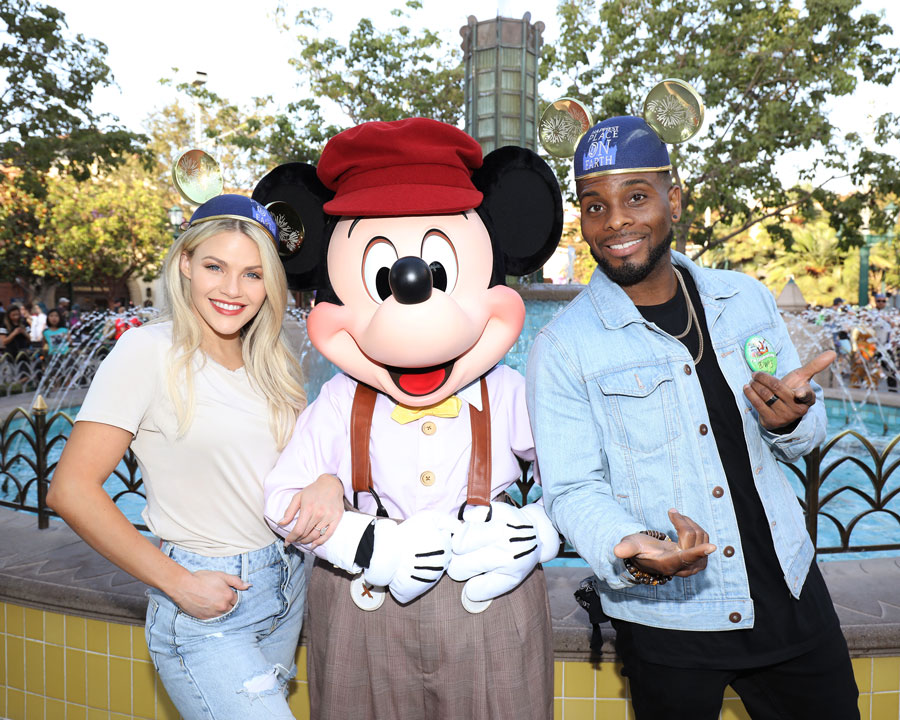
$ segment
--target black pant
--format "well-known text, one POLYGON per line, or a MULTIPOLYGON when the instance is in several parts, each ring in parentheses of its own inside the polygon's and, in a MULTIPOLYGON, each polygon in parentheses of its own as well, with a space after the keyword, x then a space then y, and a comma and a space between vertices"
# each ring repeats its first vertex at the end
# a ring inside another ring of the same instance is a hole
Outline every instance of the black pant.
POLYGON ((623 674, 629 678, 632 702, 637 720, 716 720, 719 716, 726 686, 730 684, 740 697, 752 720, 859 720, 858 693, 846 644, 838 628, 828 632, 816 648, 800 656, 771 666, 738 670, 712 670, 670 667, 640 660, 631 648, 617 648, 624 662, 623 674))

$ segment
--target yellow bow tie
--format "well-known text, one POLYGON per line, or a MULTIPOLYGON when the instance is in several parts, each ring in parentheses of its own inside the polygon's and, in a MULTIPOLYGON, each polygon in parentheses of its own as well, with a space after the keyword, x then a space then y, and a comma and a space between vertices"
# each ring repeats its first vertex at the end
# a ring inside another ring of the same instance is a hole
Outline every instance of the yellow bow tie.
POLYGON ((456 395, 449 397, 441 402, 427 407, 413 408, 398 403, 392 412, 391 418, 402 425, 419 419, 427 415, 439 417, 453 418, 458 416, 462 402, 456 395))

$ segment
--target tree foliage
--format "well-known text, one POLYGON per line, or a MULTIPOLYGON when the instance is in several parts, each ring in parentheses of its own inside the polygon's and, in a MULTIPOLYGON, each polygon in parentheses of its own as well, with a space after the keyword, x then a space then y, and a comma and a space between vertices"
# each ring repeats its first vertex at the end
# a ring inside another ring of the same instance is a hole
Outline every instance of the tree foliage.
POLYGON ((400 24, 388 30, 379 30, 370 19, 362 18, 344 45, 332 37, 323 37, 322 27, 332 16, 323 8, 301 9, 290 26, 283 5, 279 13, 283 29, 297 32, 298 54, 290 62, 298 71, 300 89, 307 97, 289 106, 274 118, 276 127, 270 135, 272 155, 282 160, 303 160, 315 163, 327 139, 346 127, 373 120, 391 121, 408 117, 424 116, 456 125, 463 117, 463 70, 460 50, 446 45, 434 30, 413 31, 408 22, 423 5, 419 0, 408 0, 404 8, 391 11, 400 24))
POLYGON ((690 142, 669 149, 683 189, 684 213, 676 229, 676 245, 682 250, 691 242, 701 253, 730 240, 764 219, 769 233, 789 245, 792 239, 783 210, 814 216, 814 200, 826 209, 843 247, 860 243, 861 208, 871 207, 874 227, 882 228, 888 221, 879 209, 878 198, 900 191, 900 161, 877 148, 900 136, 900 119, 887 113, 875 121, 873 144, 867 146, 858 128, 844 135, 828 120, 826 100, 850 95, 861 80, 888 85, 896 74, 899 50, 882 47, 878 39, 892 31, 877 15, 858 11, 859 0, 739 0, 609 0, 599 5, 590 0, 562 0, 559 6, 560 40, 544 52, 548 73, 564 94, 583 98, 598 118, 639 113, 649 88, 665 77, 678 77, 691 83, 701 95, 707 108, 705 130, 690 142), (806 152, 798 187, 787 187, 775 172, 776 161, 795 150, 806 152), (831 179, 846 177, 863 189, 841 196, 829 187, 831 179), (703 221, 706 208, 712 208, 717 220, 708 227, 703 221), (824 175, 829 178, 811 190, 801 187, 824 175))
POLYGON ((45 199, 32 194, 16 182, 18 171, 7 168, 0 179, 0 281, 15 282, 20 278, 27 282, 43 264, 43 259, 48 251, 46 238, 43 231, 42 224, 47 217, 48 209, 45 199))
MULTIPOLYGON (((198 103, 201 117, 201 147, 211 152, 217 159, 222 170, 225 187, 232 191, 249 191, 260 177, 273 165, 269 143, 273 119, 269 98, 252 98, 246 107, 241 107, 204 87, 195 87, 185 82, 175 85, 182 98, 198 103)), ((172 163, 179 152, 195 146, 193 106, 178 99, 150 113, 144 126, 150 138, 147 147, 155 162, 155 173, 161 185, 172 187, 171 176, 172 163)), ((177 201, 177 194, 172 188, 171 201, 177 201)), ((172 84, 168 79, 163 84, 172 84)))
POLYGON ((154 184, 143 169, 132 164, 117 171, 111 176, 99 177, 80 183, 69 177, 56 178, 50 185, 48 199, 53 206, 42 228, 51 250, 44 273, 66 278, 69 282, 102 285, 112 292, 117 283, 132 278, 151 279, 157 275, 162 259, 172 240, 172 232, 166 212, 165 191, 154 184))
POLYGON ((28 0, 0 0, 0 32, 4 35, 0 52, 0 75, 5 81, 5 87, 0 95, 0 162, 20 169, 16 182, 33 194, 42 195, 44 174, 53 167, 82 181, 88 177, 94 165, 118 165, 139 150, 143 137, 115 125, 112 117, 96 113, 90 106, 95 88, 109 85, 114 81, 105 60, 107 47, 100 41, 68 33, 64 13, 53 7, 28 0))

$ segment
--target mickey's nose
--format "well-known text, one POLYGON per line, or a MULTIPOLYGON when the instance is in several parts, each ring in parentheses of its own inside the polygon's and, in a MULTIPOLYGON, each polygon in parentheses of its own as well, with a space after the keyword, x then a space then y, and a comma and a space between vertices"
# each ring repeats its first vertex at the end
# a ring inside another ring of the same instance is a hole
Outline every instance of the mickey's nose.
POLYGON ((423 302, 430 298, 433 287, 432 273, 429 267, 421 258, 413 256, 406 256, 400 258, 392 264, 389 276, 389 284, 393 295, 400 304, 415 304, 423 302))

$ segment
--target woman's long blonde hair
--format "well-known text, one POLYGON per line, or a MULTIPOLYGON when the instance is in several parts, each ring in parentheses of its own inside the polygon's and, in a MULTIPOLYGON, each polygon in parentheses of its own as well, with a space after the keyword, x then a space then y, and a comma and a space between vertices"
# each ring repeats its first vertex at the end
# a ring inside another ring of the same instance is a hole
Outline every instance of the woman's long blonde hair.
POLYGON ((200 322, 192 309, 189 279, 180 271, 180 258, 184 252, 190 257, 200 243, 220 233, 238 231, 254 241, 259 248, 266 297, 258 313, 241 331, 243 363, 251 382, 267 399, 269 410, 269 428, 280 450, 287 444, 299 413, 307 405, 301 368, 286 343, 282 328, 287 302, 286 276, 271 237, 256 225, 239 219, 224 218, 207 222, 189 228, 175 241, 164 261, 163 276, 168 307, 161 320, 172 320, 172 345, 166 379, 168 393, 175 407, 179 436, 185 434, 193 419, 194 405, 193 360, 201 345, 202 333, 200 322), (178 380, 183 381, 183 392, 178 389, 178 380))

